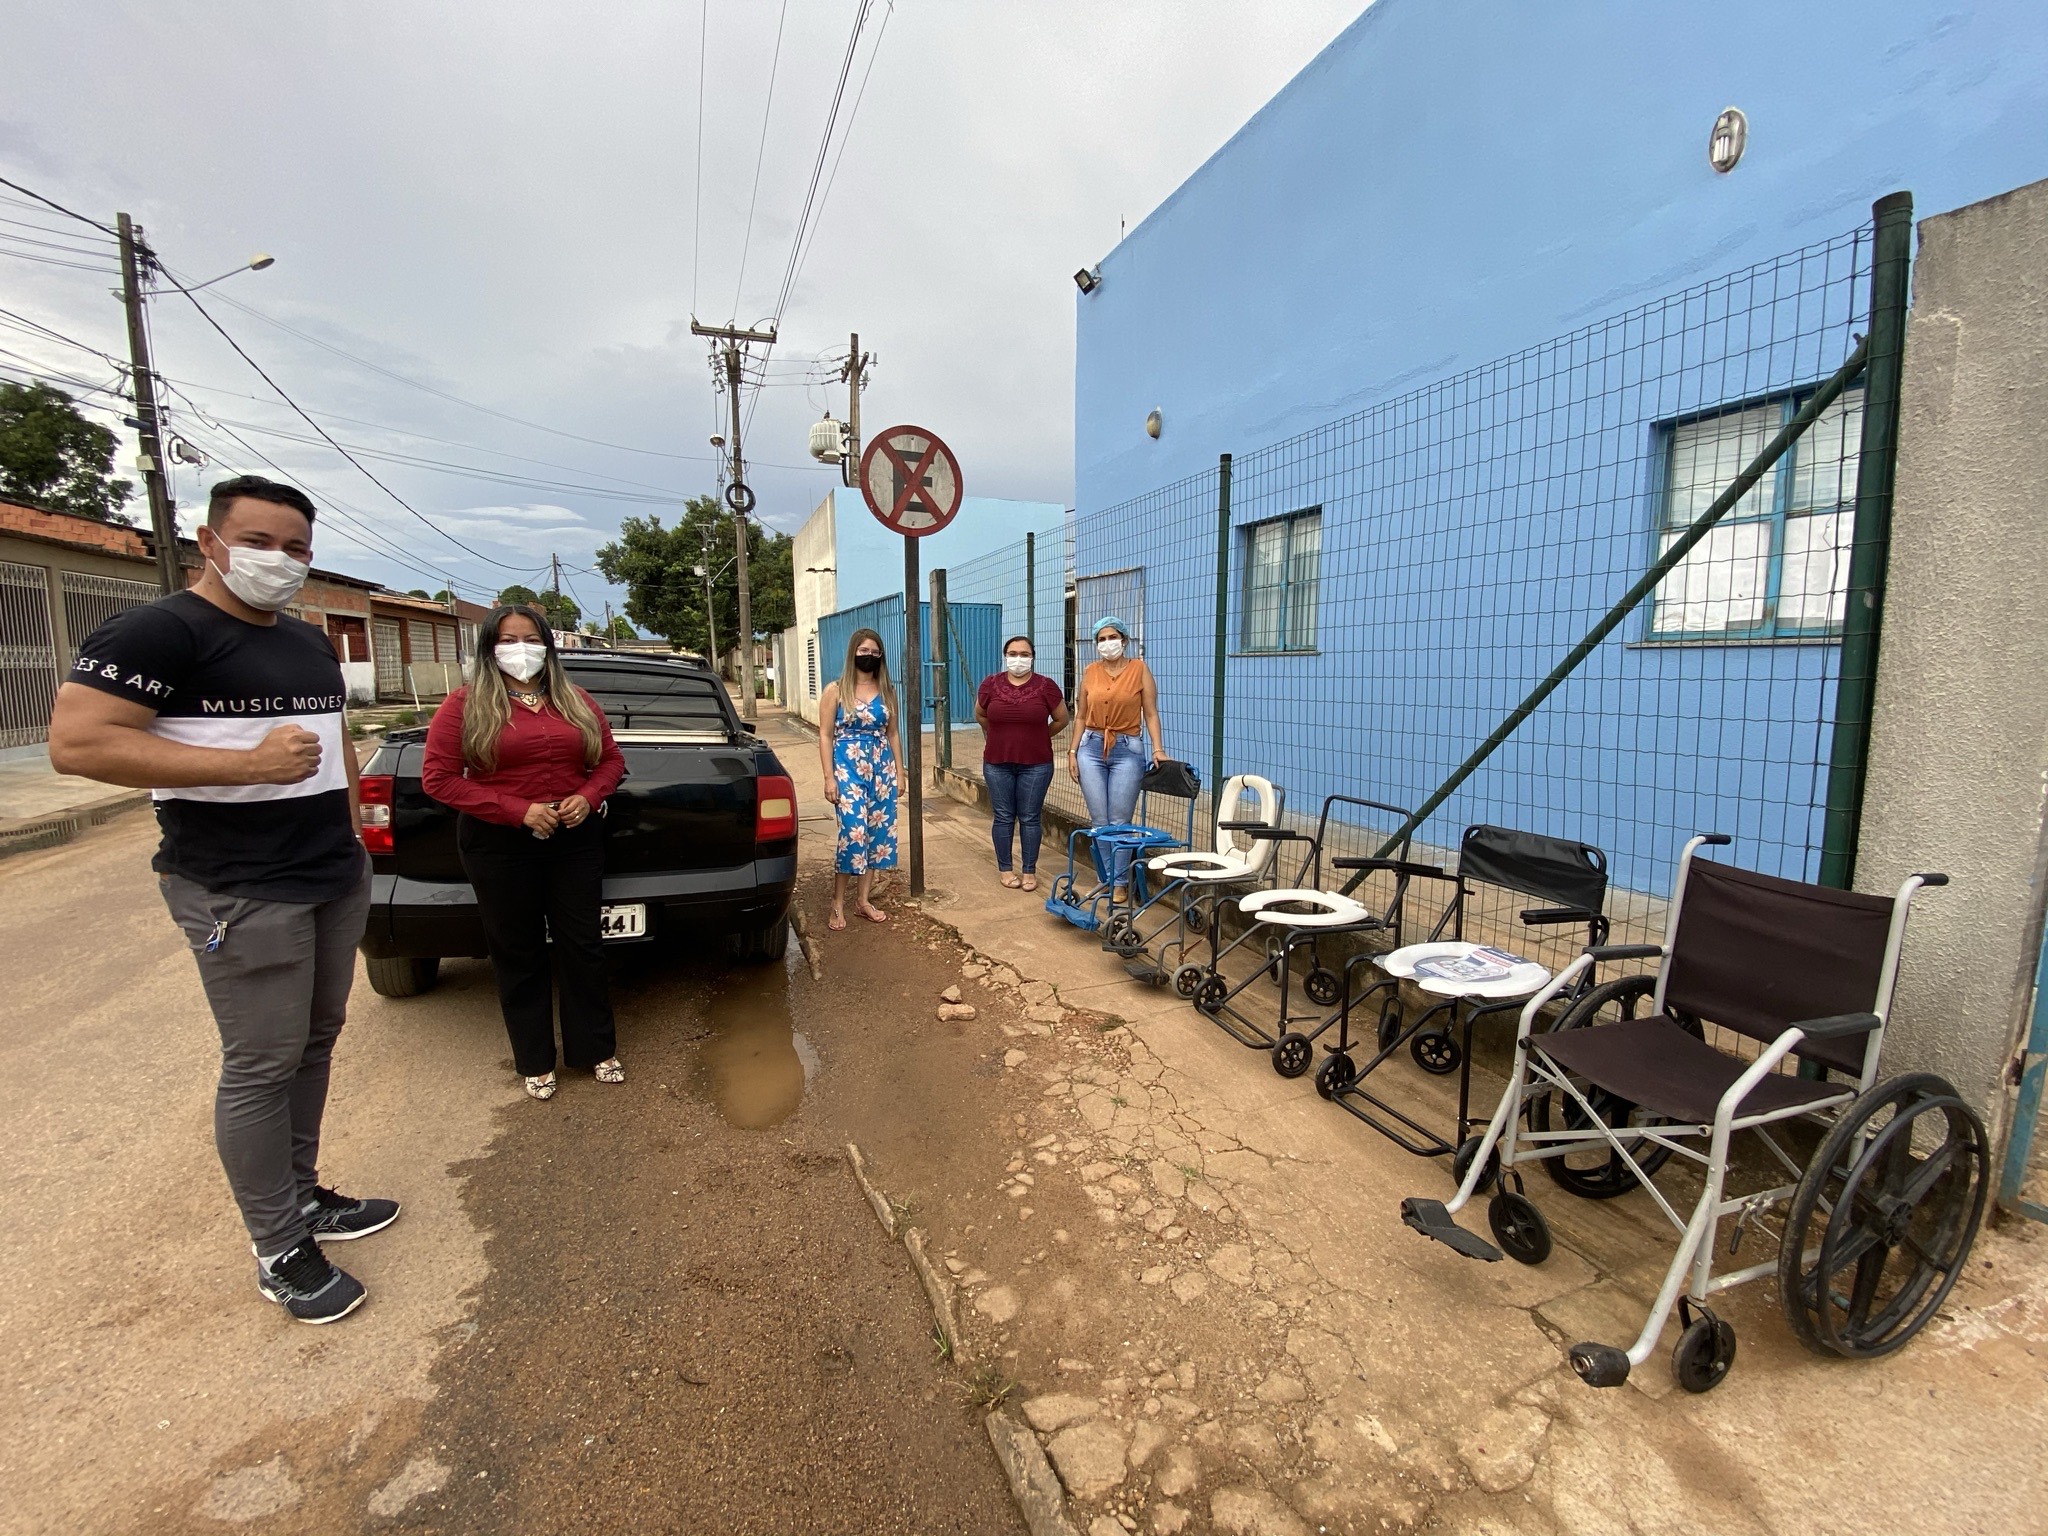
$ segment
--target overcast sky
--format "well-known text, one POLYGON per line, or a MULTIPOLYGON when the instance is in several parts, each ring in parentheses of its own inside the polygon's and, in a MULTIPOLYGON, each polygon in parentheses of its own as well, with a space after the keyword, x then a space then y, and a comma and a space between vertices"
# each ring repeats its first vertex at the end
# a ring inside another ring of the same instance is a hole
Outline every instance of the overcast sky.
MULTIPOLYGON (((680 498, 716 487, 709 361, 688 320, 758 322, 772 314, 858 0, 677 0, 662 4, 116 4, 71 0, 11 7, 0 62, 0 173, 110 224, 116 208, 135 215, 168 268, 195 283, 268 251, 276 266, 230 279, 203 296, 218 321, 343 443, 578 488, 546 488, 374 459, 365 462, 420 513, 498 565, 457 549, 328 450, 276 434, 311 435, 174 292, 152 302, 157 368, 181 389, 171 419, 216 465, 178 471, 175 492, 188 509, 219 472, 257 468, 260 449, 337 512, 319 531, 318 561, 408 587, 486 595, 536 572, 552 552, 582 568, 624 515, 661 508, 591 493, 680 498), (538 426, 520 425, 412 386, 408 380, 538 426), (706 32, 699 187, 699 19, 706 32), (307 336, 377 365, 396 379, 320 349, 307 336)), ((1070 500, 1074 270, 1097 261, 1355 16, 1365 0, 1131 0, 1103 7, 1039 0, 877 0, 846 96, 866 88, 790 300, 747 444, 765 521, 791 531, 835 480, 805 457, 807 425, 845 394, 804 380, 855 331, 879 359, 863 407, 869 427, 913 419, 950 439, 972 494, 1070 500)), ((0 306, 120 358, 126 340, 105 274, 47 263, 107 261, 92 232, 0 192, 0 306)), ((22 377, 23 361, 106 385, 112 365, 0 319, 0 377, 22 377)), ((587 607, 622 599, 589 574, 570 574, 587 607)))

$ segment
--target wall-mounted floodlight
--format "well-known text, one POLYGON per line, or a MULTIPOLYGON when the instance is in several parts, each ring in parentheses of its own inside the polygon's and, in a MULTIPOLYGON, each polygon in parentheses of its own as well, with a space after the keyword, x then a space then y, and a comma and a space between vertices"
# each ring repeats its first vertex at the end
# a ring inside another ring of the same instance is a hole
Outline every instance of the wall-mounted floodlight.
POLYGON ((1099 268, 1084 268, 1074 273, 1074 281, 1082 294, 1090 294, 1100 285, 1101 279, 1099 268))
POLYGON ((1717 117, 1710 136, 1709 153, 1710 164, 1717 173, 1726 174, 1734 169, 1742 157, 1746 147, 1748 128, 1746 116, 1740 109, 1730 106, 1717 117))

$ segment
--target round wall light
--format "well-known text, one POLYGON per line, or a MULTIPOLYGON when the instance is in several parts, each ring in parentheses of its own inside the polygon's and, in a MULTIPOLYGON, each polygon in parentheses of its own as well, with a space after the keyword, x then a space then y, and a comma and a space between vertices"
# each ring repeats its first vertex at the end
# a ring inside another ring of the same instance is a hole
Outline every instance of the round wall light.
POLYGON ((1154 409, 1148 415, 1145 422, 1145 429, 1148 436, 1156 440, 1160 437, 1163 426, 1162 414, 1158 409, 1154 409))
POLYGON ((1728 107, 1715 120, 1709 141, 1709 161, 1715 171, 1722 174, 1732 171, 1740 161, 1746 148, 1748 129, 1746 115, 1738 108, 1728 107))

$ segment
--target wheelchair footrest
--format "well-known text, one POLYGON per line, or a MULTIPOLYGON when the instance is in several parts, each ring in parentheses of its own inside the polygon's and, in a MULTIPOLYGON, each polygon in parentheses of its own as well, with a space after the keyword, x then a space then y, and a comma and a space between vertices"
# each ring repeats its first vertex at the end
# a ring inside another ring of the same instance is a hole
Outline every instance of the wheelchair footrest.
POLYGON ((1571 1346, 1568 1356, 1572 1368, 1584 1382, 1593 1387, 1613 1387, 1624 1385, 1632 1369, 1626 1352, 1610 1346, 1582 1342, 1571 1346))
POLYGON ((1125 966, 1126 972, 1132 979, 1151 986, 1162 986, 1170 979, 1170 974, 1166 969, 1155 962, 1140 958, 1129 960, 1125 966))
POLYGON ((1401 1210, 1403 1222, 1420 1233, 1445 1244, 1465 1256, 1490 1262, 1500 1261, 1504 1255, 1495 1246, 1457 1224, 1442 1201, 1410 1197, 1403 1200, 1401 1210))

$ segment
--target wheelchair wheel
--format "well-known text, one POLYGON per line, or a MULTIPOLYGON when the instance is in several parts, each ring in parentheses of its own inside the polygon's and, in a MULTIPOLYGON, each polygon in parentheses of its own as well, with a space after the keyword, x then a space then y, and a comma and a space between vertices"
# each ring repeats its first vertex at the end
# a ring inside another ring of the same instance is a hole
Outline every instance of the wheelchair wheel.
MULTIPOLYGON (((1457 1147, 1452 1159, 1452 1171, 1455 1182, 1461 1187, 1483 1140, 1483 1136, 1471 1136, 1457 1147)), ((1477 1188, 1484 1189, 1498 1183, 1500 1166, 1498 1150, 1489 1152, 1485 1171, 1477 1188)))
POLYGON ((1074 886, 1073 877, 1068 874, 1061 874, 1055 878, 1049 892, 1050 899, 1055 902, 1072 903, 1074 896, 1074 886))
POLYGON ((1553 1245, 1546 1221, 1536 1206, 1518 1191, 1502 1190, 1493 1196, 1488 1208, 1489 1225, 1496 1241, 1507 1256, 1525 1265, 1540 1265, 1551 1255, 1553 1245))
POLYGON ((1678 1384, 1689 1393, 1704 1393, 1719 1385, 1732 1367, 1736 1354, 1736 1337, 1733 1327, 1702 1307, 1693 1309, 1699 1314, 1682 1332, 1672 1357, 1673 1372, 1678 1384))
POLYGON ((1341 981, 1337 973, 1318 964, 1309 973, 1303 983, 1304 994, 1312 1004, 1323 1007, 1332 1007, 1339 1001, 1342 990, 1341 981))
POLYGON ((1355 1064, 1349 1056, 1340 1052, 1329 1055, 1317 1069, 1314 1081, 1318 1094, 1326 1100, 1333 1100, 1349 1088, 1358 1079, 1355 1064))
POLYGON ((1979 1117, 1945 1079, 1923 1072, 1882 1081, 1847 1107, 1815 1153, 1792 1197, 1779 1256, 1780 1303, 1795 1334, 1815 1351, 1860 1359, 1879 1356, 1900 1348, 1936 1314, 1963 1269, 1983 1215, 1989 1188, 1989 1142, 1979 1117))
POLYGON ((1432 1075, 1446 1075, 1456 1071, 1463 1059, 1462 1049, 1448 1030, 1427 1032, 1417 1035, 1410 1043, 1410 1054, 1418 1066, 1432 1075))
POLYGON ((1292 1079, 1301 1076, 1308 1070, 1314 1059, 1314 1046, 1307 1036, 1297 1032, 1290 1031, 1282 1034, 1270 1051, 1274 1070, 1284 1078, 1292 1079))
POLYGON ((1377 1033, 1377 1044, 1380 1051, 1390 1050, 1399 1037, 1405 1022, 1398 999, 1390 997, 1382 1006, 1377 1033))
POLYGON ((1111 915, 1104 927, 1103 947, 1122 951, 1128 948, 1134 953, 1137 942, 1135 924, 1129 912, 1118 911, 1111 915))
MULTIPOLYGON (((1624 1158, 1604 1141, 1582 1151, 1546 1158, 1542 1165, 1555 1184, 1582 1198, 1598 1200, 1613 1199, 1637 1187, 1639 1180, 1624 1158)), ((1644 1011, 1657 983, 1653 976, 1641 975, 1617 979, 1591 990, 1570 1007, 1552 1027, 1552 1032, 1635 1019, 1644 1011)), ((1591 1131, 1591 1123, 1583 1106, 1560 1091, 1547 1089, 1530 1097, 1526 1106, 1532 1131, 1591 1131)), ((1657 1119, 1624 1100, 1596 1090, 1587 1095, 1604 1124, 1655 1124, 1657 1119)), ((1652 1175, 1673 1156, 1671 1149, 1639 1138, 1624 1138, 1630 1156, 1652 1175)))
POLYGON ((1229 992, 1228 983, 1220 976, 1210 976, 1201 983, 1194 996, 1194 1002, 1197 1009, 1206 1015, 1213 1016, 1222 1008, 1229 992))
POLYGON ((1178 966, 1172 973, 1173 988, 1178 995, 1186 999, 1194 999, 1207 974, 1206 969, 1200 965, 1188 963, 1178 966))

